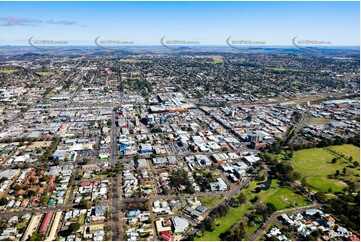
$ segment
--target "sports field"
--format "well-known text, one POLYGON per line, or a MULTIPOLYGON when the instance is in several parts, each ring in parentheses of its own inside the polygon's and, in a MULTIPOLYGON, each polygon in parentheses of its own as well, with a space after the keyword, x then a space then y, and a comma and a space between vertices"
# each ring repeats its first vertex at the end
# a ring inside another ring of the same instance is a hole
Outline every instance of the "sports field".
POLYGON ((312 117, 308 123, 311 124, 326 124, 334 121, 335 120, 324 118, 318 118, 312 117))
POLYGON ((267 197, 262 203, 265 204, 270 203, 274 204, 277 210, 281 210, 289 208, 306 206, 310 204, 307 199, 303 198, 301 195, 295 194, 292 190, 285 188, 277 188, 274 192, 267 197))
POLYGON ((340 154, 344 154, 347 160, 351 155, 354 161, 356 161, 360 162, 360 148, 355 146, 351 144, 346 144, 342 145, 336 145, 328 147, 331 148, 329 149, 342 153, 340 154))
MULTIPOLYGON (((291 190, 287 188, 281 188, 278 184, 278 180, 273 178, 270 187, 266 190, 262 190, 258 193, 253 192, 256 187, 261 185, 255 181, 251 182, 249 189, 244 189, 243 191, 250 202, 256 195, 259 199, 258 201, 264 204, 273 203, 278 211, 294 207, 300 207, 309 205, 309 202, 302 196, 295 193, 291 190)), ((252 203, 249 204, 252 205, 252 203)))
POLYGON ((52 72, 35 72, 37 75, 42 76, 49 76, 55 74, 52 72))
POLYGON ((306 179, 307 184, 308 184, 314 188, 321 190, 326 193, 328 192, 329 188, 333 189, 332 190, 332 192, 340 192, 345 187, 347 187, 347 184, 344 182, 339 180, 326 178, 327 177, 310 177, 306 179))
POLYGON ((215 64, 222 63, 224 62, 224 60, 222 56, 213 55, 215 56, 203 56, 206 58, 212 58, 213 62, 211 63, 215 64))
POLYGON ((1 68, 0 73, 9 74, 14 73, 20 71, 16 69, 2 69, 1 68))
POLYGON ((323 149, 319 148, 314 148, 312 149, 301 150, 295 152, 293 162, 292 160, 292 165, 296 171, 300 172, 302 176, 325 176, 335 174, 336 170, 341 170, 346 165, 341 161, 334 164, 330 162, 335 156, 331 153, 323 149))
POLYGON ((316 191, 322 191, 328 193, 330 188, 332 189, 331 193, 342 191, 347 186, 347 182, 350 181, 358 183, 359 181, 359 172, 358 168, 354 168, 351 162, 347 161, 349 157, 352 156, 354 161, 360 161, 360 148, 353 145, 346 144, 344 145, 340 145, 323 148, 315 148, 297 151, 295 152, 291 163, 294 169, 300 173, 303 181, 312 189, 316 191), (346 174, 342 174, 337 177, 337 180, 334 176, 337 170, 341 173, 345 167, 346 169, 346 174), (331 162, 333 158, 337 158, 337 162, 333 163, 331 162), (343 153, 344 157, 339 156, 343 153))

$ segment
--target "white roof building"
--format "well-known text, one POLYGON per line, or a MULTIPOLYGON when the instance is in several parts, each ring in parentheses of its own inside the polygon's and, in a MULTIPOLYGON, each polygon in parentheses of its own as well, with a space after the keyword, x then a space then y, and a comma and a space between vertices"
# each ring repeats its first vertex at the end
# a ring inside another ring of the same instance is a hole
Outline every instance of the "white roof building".
POLYGON ((178 217, 175 217, 171 218, 173 226, 174 226, 174 233, 181 233, 185 232, 185 231, 189 226, 189 224, 188 220, 187 220, 183 218, 178 217))

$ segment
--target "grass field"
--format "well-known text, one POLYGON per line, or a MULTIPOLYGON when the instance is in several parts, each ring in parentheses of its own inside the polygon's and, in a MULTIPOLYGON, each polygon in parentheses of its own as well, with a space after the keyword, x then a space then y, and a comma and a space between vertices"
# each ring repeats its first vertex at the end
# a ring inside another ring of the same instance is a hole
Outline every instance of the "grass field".
POLYGON ((218 219, 216 219, 215 223, 220 225, 218 225, 213 232, 206 231, 202 237, 198 237, 194 238, 194 240, 201 241, 218 241, 220 240, 219 235, 224 232, 239 221, 239 220, 243 219, 245 215, 249 212, 249 206, 246 204, 243 205, 237 208, 230 208, 230 209, 227 215, 218 219))
POLYGON ((291 190, 286 188, 278 188, 264 200, 263 201, 264 204, 271 203, 273 203, 278 211, 281 210, 294 207, 301 207, 309 205, 309 204, 308 200, 304 198, 300 195, 296 194, 291 190))
MULTIPOLYGON (((239 207, 235 208, 230 207, 229 213, 224 217, 220 218, 215 221, 218 225, 214 231, 210 232, 206 231, 202 237, 196 237, 195 240, 209 241, 213 241, 220 240, 219 235, 244 218, 251 211, 254 204, 250 201, 256 196, 258 196, 258 201, 264 204, 271 203, 275 205, 277 210, 281 210, 294 207, 300 207, 309 205, 309 203, 306 199, 287 188, 281 188, 278 184, 278 180, 273 179, 269 188, 258 193, 254 192, 255 188, 261 185, 259 182, 253 181, 250 183, 248 188, 241 191, 244 193, 247 199, 247 203, 243 204, 239 207)), ((257 220, 255 226, 248 228, 248 234, 252 233, 260 226, 261 220, 258 224, 257 220)), ((209 203, 212 197, 207 197, 203 204, 209 203)), ((202 198, 198 199, 203 203, 202 198)))
POLYGON ((152 62, 152 60, 136 59, 120 59, 119 62, 132 63, 137 63, 148 62, 152 62))
POLYGON ((224 197, 218 196, 211 196, 209 197, 199 197, 198 200, 209 209, 211 209, 215 207, 223 198, 224 197))
POLYGON ((49 76, 55 74, 52 72, 35 72, 37 75, 42 76, 49 76))
POLYGON ((300 172, 302 176, 325 176, 335 174, 336 170, 341 170, 346 165, 341 162, 338 162, 334 164, 331 163, 331 161, 335 156, 323 149, 319 148, 314 148, 312 149, 301 150, 295 152, 294 157, 292 164, 296 171, 300 172))
POLYGON ((204 58, 210 58, 214 61, 212 62, 210 63, 216 64, 223 63, 224 61, 223 57, 221 56, 213 55, 215 56, 204 56, 204 58))
POLYGON ((345 155, 346 157, 347 158, 351 156, 352 156, 354 161, 356 161, 360 162, 360 148, 355 146, 351 144, 345 144, 343 145, 337 145, 328 147, 330 148, 330 149, 341 153, 345 155))
POLYGON ((350 181, 359 183, 359 172, 358 168, 354 168, 348 160, 348 156, 352 156, 354 160, 360 161, 360 148, 352 145, 347 144, 345 145, 332 146, 325 148, 316 148, 297 151, 293 155, 292 165, 296 171, 300 172, 302 180, 312 189, 316 191, 322 191, 327 193, 329 188, 332 188, 332 193, 342 191, 347 185, 346 183, 350 181), (341 172, 345 167, 347 171, 345 175, 339 175, 336 180, 333 176, 337 170, 341 172), (343 158, 334 151, 344 154, 346 158, 343 158), (334 157, 338 159, 336 163, 331 162, 334 157))
POLYGON ((320 71, 314 70, 306 70, 291 68, 278 68, 270 67, 266 67, 266 68, 274 71, 285 72, 315 72, 320 73, 320 71))
POLYGON ((317 190, 321 190, 326 193, 327 193, 329 188, 332 188, 332 192, 338 192, 342 191, 343 188, 347 186, 347 184, 342 181, 331 179, 324 177, 310 177, 306 179, 307 184, 308 184, 317 189, 317 190))
POLYGON ((141 79, 142 78, 138 76, 136 77, 127 77, 127 80, 130 81, 140 81, 141 79))
POLYGON ((326 124, 334 121, 335 120, 324 118, 320 118, 312 117, 308 123, 311 124, 326 124))
POLYGON ((303 197, 295 193, 291 190, 287 188, 281 188, 278 184, 278 180, 273 179, 270 186, 269 190, 262 190, 258 193, 253 192, 255 188, 259 186, 256 181, 250 183, 249 189, 243 190, 248 200, 252 200, 256 196, 258 196, 260 202, 264 204, 273 203, 278 211, 294 207, 299 207, 306 206, 310 203, 303 197))
POLYGON ((99 179, 104 179, 108 177, 108 174, 98 174, 95 176, 99 179))
POLYGON ((14 73, 20 71, 16 69, 2 69, 1 68, 0 73, 9 74, 14 73))

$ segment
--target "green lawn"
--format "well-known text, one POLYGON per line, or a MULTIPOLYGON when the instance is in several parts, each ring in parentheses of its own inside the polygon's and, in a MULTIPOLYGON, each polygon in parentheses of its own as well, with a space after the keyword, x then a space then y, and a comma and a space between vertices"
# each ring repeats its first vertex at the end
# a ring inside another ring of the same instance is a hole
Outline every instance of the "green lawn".
POLYGON ((277 210, 282 210, 295 207, 301 207, 306 206, 310 204, 307 199, 295 193, 291 190, 287 188, 277 188, 276 190, 269 195, 266 199, 261 202, 264 204, 270 203, 274 204, 277 210))
POLYGON ((294 154, 294 158, 292 162, 292 165, 296 171, 300 172, 302 176, 325 176, 335 174, 336 170, 341 170, 346 165, 341 161, 334 164, 331 163, 331 161, 335 156, 323 149, 319 148, 315 148, 311 149, 308 149, 296 151, 294 154))
POLYGON ((95 176, 99 179, 104 179, 108 177, 108 174, 98 174, 95 176))
POLYGON ((138 59, 120 59, 119 62, 134 63, 148 62, 152 62, 152 60, 138 59))
POLYGON ((20 71, 16 69, 1 69, 0 72, 1 73, 9 74, 14 73, 20 71))
POLYGON ((327 193, 329 188, 332 188, 332 192, 338 192, 342 191, 343 188, 347 186, 347 184, 341 181, 335 179, 331 179, 324 177, 310 177, 306 179, 306 183, 310 185, 312 187, 327 193))
POLYGON ((335 120, 325 118, 321 117, 323 118, 318 118, 312 117, 308 123, 311 124, 326 124, 331 122, 335 120))
POLYGON ((355 161, 361 162, 360 161, 360 147, 355 146, 351 144, 346 144, 342 145, 338 145, 330 146, 329 148, 334 151, 339 152, 345 155, 347 160, 351 155, 353 159, 355 161))
POLYGON ((223 198, 222 196, 211 196, 207 197, 199 197, 198 200, 209 209, 211 209, 215 207, 223 198))
MULTIPOLYGON (((257 187, 261 185, 261 182, 253 181, 250 183, 248 188, 242 190, 242 193, 244 193, 248 202, 239 207, 235 208, 230 207, 229 213, 225 216, 215 220, 216 224, 219 224, 213 232, 206 231, 202 237, 196 237, 195 240, 208 241, 213 241, 220 240, 219 235, 224 232, 235 224, 241 220, 251 211, 254 204, 250 201, 256 196, 259 197, 258 201, 264 204, 268 203, 272 203, 276 206, 277 210, 281 210, 289 208, 296 206, 297 207, 306 206, 310 203, 300 195, 296 194, 291 190, 287 188, 280 188, 278 184, 278 180, 274 179, 271 182, 270 188, 267 190, 263 190, 259 193, 255 193, 254 190, 257 187)), ((260 223, 256 223, 254 227, 249 227, 248 232, 250 234, 252 233, 259 227, 260 223)), ((203 199, 210 200, 210 196, 203 199)), ((201 198, 198 199, 202 202, 201 198)))
POLYGON ((23 221, 18 224, 17 225, 16 227, 18 230, 25 227, 26 226, 27 226, 29 221, 25 220, 23 221))
POLYGON ((348 157, 352 156, 354 160, 360 161, 360 148, 349 144, 333 146, 323 148, 316 148, 301 150, 295 152, 291 164, 296 171, 300 172, 302 181, 303 181, 313 190, 318 191, 322 191, 327 193, 329 188, 332 188, 332 193, 341 191, 342 189, 348 185, 346 183, 350 181, 359 183, 359 168, 353 168, 352 164, 348 161, 348 157), (345 175, 339 175, 337 178, 333 177, 337 170, 341 173, 346 166, 347 171, 345 175), (336 151, 345 155, 345 160, 335 153, 336 151), (334 157, 338 159, 336 163, 331 162, 334 157))
POLYGON ((223 63, 224 61, 223 57, 222 56, 218 56, 214 55, 216 56, 204 56, 204 58, 209 58, 213 59, 213 62, 210 63, 216 64, 223 63))
POLYGON ((274 71, 285 72, 315 72, 319 73, 322 71, 314 70, 306 70, 291 68, 280 68, 270 67, 266 67, 266 68, 274 71))
POLYGON ((262 222, 262 217, 259 215, 255 215, 255 219, 254 222, 255 222, 254 226, 248 225, 248 229, 247 232, 250 236, 253 233, 261 226, 262 222))
POLYGON ((135 77, 127 77, 127 80, 130 81, 140 81, 141 79, 141 77, 137 76, 135 77))
POLYGON ((34 72, 38 75, 41 76, 49 76, 55 73, 52 72, 34 72))
POLYGON ((84 225, 85 223, 85 218, 84 214, 83 214, 79 216, 78 222, 80 225, 84 225))
POLYGON ((230 208, 230 209, 227 215, 218 219, 216 219, 215 223, 220 225, 216 226, 215 230, 211 232, 207 231, 206 231, 202 237, 197 237, 193 238, 196 240, 203 241, 218 241, 220 240, 219 235, 224 232, 239 221, 239 220, 243 219, 246 214, 248 213, 248 209, 249 209, 248 205, 245 204, 237 208, 230 208))
MULTIPOLYGON (((252 181, 248 189, 243 190, 248 200, 252 200, 257 195, 259 199, 258 201, 264 204, 270 203, 274 204, 277 210, 281 210, 293 207, 299 207, 306 206, 310 203, 306 199, 287 188, 283 188, 279 187, 277 179, 273 179, 270 188, 267 190, 262 190, 258 193, 254 193, 254 189, 259 186, 259 183, 255 181, 252 181)), ((251 206, 253 204, 249 202, 251 206)))

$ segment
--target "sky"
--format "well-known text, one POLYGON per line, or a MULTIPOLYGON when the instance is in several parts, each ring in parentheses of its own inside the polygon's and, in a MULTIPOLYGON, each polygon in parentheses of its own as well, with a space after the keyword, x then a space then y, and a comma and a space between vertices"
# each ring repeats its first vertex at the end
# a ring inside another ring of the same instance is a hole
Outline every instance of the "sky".
POLYGON ((160 45, 160 40, 164 37, 163 41, 172 40, 186 41, 203 45, 226 45, 226 39, 230 37, 232 41, 252 41, 261 42, 266 45, 292 45, 292 39, 297 36, 297 40, 324 41, 331 45, 360 45, 360 2, 0 2, 0 45, 28 45, 29 38, 33 37, 31 41, 40 40, 62 41, 69 45, 95 45, 95 39, 99 37, 97 41, 106 40, 131 42, 136 45, 160 45))

